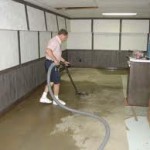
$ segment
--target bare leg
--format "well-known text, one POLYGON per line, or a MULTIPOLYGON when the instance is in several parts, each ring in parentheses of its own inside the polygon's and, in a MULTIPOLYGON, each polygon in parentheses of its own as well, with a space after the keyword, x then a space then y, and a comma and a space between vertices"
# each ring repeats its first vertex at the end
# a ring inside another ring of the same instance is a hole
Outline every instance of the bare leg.
POLYGON ((54 95, 57 96, 59 95, 60 84, 54 84, 54 95))
MULTIPOLYGON (((48 85, 46 85, 45 88, 44 92, 47 93, 48 93, 48 85)), ((52 86, 55 84, 52 82, 49 84, 52 86)))
POLYGON ((48 93, 48 85, 46 85, 45 88, 44 92, 47 93, 48 93))

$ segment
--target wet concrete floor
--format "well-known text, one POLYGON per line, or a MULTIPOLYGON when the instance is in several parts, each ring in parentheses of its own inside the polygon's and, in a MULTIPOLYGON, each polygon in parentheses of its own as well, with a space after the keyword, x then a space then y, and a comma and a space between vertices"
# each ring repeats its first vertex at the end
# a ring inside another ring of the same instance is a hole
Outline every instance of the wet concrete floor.
MULTIPOLYGON (((105 132, 103 125, 95 120, 85 117, 73 114, 51 104, 43 104, 39 103, 39 99, 43 91, 44 85, 39 88, 22 102, 10 111, 7 114, 0 118, 0 150, 96 150, 101 142, 105 132)), ((84 97, 80 97, 74 94, 74 90, 72 86, 66 73, 63 71, 62 77, 60 97, 63 100, 67 103, 67 106, 97 114, 98 115, 103 117, 109 122, 111 130, 111 134, 110 139, 105 149, 106 150, 128 150, 128 145, 126 132, 125 119, 125 114, 124 99, 122 82, 121 75, 126 74, 126 71, 115 71, 115 72, 97 69, 78 69, 74 68, 70 70, 73 78, 80 91, 85 91, 89 93, 89 95, 84 97)))

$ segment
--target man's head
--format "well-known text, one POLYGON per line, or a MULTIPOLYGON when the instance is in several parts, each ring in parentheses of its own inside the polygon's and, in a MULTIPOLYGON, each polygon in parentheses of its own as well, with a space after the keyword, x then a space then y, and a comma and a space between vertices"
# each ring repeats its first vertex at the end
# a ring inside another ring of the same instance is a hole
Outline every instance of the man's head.
POLYGON ((58 35, 60 39, 62 42, 66 40, 67 40, 68 36, 68 34, 67 30, 63 29, 61 29, 60 31, 59 29, 58 35))

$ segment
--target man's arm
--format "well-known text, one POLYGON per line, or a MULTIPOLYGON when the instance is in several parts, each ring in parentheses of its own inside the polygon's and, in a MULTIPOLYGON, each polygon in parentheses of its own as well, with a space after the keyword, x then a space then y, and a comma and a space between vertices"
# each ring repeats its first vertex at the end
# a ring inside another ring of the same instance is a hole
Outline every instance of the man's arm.
POLYGON ((52 50, 48 48, 47 47, 46 52, 51 59, 53 60, 56 65, 59 65, 59 62, 55 56, 54 57, 53 51, 54 50, 52 50))
POLYGON ((61 60, 64 64, 66 62, 64 58, 61 57, 61 60))
POLYGON ((61 56, 61 60, 67 67, 70 63, 63 58, 61 56))

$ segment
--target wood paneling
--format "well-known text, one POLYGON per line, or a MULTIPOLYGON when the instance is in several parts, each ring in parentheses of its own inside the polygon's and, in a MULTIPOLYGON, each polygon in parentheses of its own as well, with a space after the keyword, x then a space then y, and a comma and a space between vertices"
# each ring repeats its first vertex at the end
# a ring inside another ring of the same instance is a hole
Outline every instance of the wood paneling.
POLYGON ((92 51, 88 50, 69 50, 67 51, 68 55, 68 59, 72 66, 75 67, 91 67, 92 65, 92 51))
POLYGON ((112 51, 98 50, 94 51, 96 50, 91 51, 87 50, 69 50, 67 51, 68 55, 68 60, 71 62, 72 66, 77 67, 86 67, 103 68, 126 68, 128 67, 127 63, 127 59, 128 51, 112 51))
POLYGON ((14 69, 1 74, 0 75, 0 91, 1 89, 0 96, 0 112, 7 108, 8 107, 19 99, 24 96, 35 88, 39 85, 43 83, 45 81, 46 77, 44 66, 44 59, 39 59, 41 60, 34 61, 30 63, 24 65, 20 67, 14 68, 14 69))

